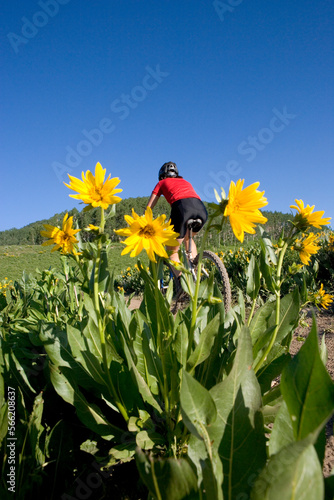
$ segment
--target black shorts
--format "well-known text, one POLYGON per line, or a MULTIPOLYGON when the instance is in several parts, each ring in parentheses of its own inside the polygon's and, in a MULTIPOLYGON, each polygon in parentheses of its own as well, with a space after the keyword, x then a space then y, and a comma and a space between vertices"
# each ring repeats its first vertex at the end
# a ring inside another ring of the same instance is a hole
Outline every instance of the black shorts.
POLYGON ((186 198, 184 199, 178 200, 171 205, 171 212, 170 216, 171 222, 174 226, 174 231, 180 234, 179 238, 183 238, 185 236, 187 229, 187 221, 192 218, 196 219, 198 218, 202 220, 204 224, 207 220, 208 216, 207 211, 203 203, 200 199, 196 198, 186 198))

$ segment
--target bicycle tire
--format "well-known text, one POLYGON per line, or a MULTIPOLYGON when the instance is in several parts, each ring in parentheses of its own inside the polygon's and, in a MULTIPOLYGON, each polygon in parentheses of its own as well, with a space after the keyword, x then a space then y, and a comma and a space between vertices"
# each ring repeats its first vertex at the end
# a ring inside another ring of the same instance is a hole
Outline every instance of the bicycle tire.
MULTIPOLYGON (((221 259, 213 252, 208 250, 204 250, 203 254, 202 263, 205 267, 205 261, 209 261, 212 265, 213 264, 219 276, 220 280, 220 285, 222 289, 222 296, 223 294, 225 312, 227 313, 230 309, 232 300, 231 289, 229 278, 227 271, 221 259)), ((197 267, 199 258, 198 254, 193 261, 194 266, 197 267)))

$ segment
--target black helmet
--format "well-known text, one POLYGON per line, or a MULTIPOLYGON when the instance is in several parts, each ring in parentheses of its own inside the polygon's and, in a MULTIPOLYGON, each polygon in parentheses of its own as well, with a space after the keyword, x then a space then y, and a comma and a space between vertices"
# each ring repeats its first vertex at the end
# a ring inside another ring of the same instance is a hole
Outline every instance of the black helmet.
POLYGON ((175 163, 171 162, 167 162, 160 168, 159 173, 159 181, 168 177, 177 177, 178 175, 178 169, 175 163))

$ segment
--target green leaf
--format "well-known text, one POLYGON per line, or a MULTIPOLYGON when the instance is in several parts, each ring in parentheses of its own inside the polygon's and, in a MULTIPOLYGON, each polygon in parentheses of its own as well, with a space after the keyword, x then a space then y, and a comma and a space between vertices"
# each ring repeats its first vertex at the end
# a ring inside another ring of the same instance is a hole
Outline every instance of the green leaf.
MULTIPOLYGON (((103 292, 107 290, 110 280, 109 267, 108 262, 108 258, 107 253, 105 249, 101 249, 101 253, 99 271, 98 282, 99 292, 103 292)), ((93 269, 91 274, 89 286, 92 291, 94 286, 95 262, 93 268, 93 269)))
POLYGON ((92 343, 85 337, 82 334, 79 330, 67 324, 67 336, 72 354, 76 361, 81 364, 84 368, 92 377, 96 382, 102 385, 106 384, 105 375, 101 366, 102 360, 102 353, 99 353, 98 357, 92 353, 94 352, 92 343))
MULTIPOLYGON (((66 368, 67 370, 75 380, 77 384, 83 386, 87 389, 94 387, 97 388, 97 384, 92 377, 88 370, 76 359, 71 350, 71 347, 68 341, 67 334, 59 328, 52 324, 45 323, 41 325, 40 338, 43 344, 49 359, 53 364, 53 365, 62 369, 66 368)), ((77 335, 81 335, 79 331, 77 335)))
POLYGON ((271 456, 277 453, 283 448, 289 444, 294 442, 294 437, 292 423, 288 409, 285 402, 283 401, 277 414, 274 423, 269 442, 269 452, 270 456, 271 456))
POLYGON ((261 235, 260 244, 262 249, 265 253, 267 263, 269 260, 276 266, 277 264, 277 258, 274 247, 273 246, 270 235, 265 231, 263 229, 260 225, 259 227, 261 235))
POLYGON ((246 292, 250 297, 253 300, 255 300, 259 292, 260 286, 260 271, 258 263, 254 255, 252 255, 249 264, 246 275, 247 279, 247 285, 246 292))
MULTIPOLYGON (((283 297, 280 303, 280 321, 276 341, 280 343, 298 324, 300 305, 299 293, 297 287, 293 292, 283 297)), ((275 326, 275 319, 276 301, 268 302, 258 310, 250 324, 250 330, 253 341, 254 344, 261 336, 266 335, 268 329, 275 326)))
POLYGON ((210 438, 219 451, 223 466, 224 480, 223 484, 224 500, 231 500, 242 494, 246 495, 250 488, 249 477, 255 477, 266 462, 266 448, 263 424, 261 391, 252 367, 252 347, 248 327, 243 327, 240 332, 237 350, 232 369, 226 379, 212 388, 210 392, 216 405, 218 414, 216 422, 211 425, 209 429, 210 438))
POLYGON ((273 269, 270 264, 267 258, 266 259, 265 249, 262 249, 260 256, 260 270, 264 279, 266 286, 271 293, 275 293, 276 291, 276 285, 273 276, 273 269))
POLYGON ((66 370, 66 368, 60 369, 52 365, 50 368, 51 381, 55 390, 65 401, 73 405, 76 409, 79 419, 89 428, 105 439, 121 438, 123 431, 109 422, 98 407, 94 404, 90 404, 84 396, 73 379, 73 375, 70 370, 66 370))
POLYGON ((44 401, 41 393, 37 395, 34 401, 33 409, 30 415, 28 424, 29 432, 30 443, 34 458, 36 462, 39 466, 43 465, 45 461, 45 455, 44 450, 42 450, 40 441, 41 436, 44 431, 44 427, 41 423, 42 419, 44 405, 44 401))
POLYGON ((136 464, 142 479, 149 490, 153 498, 160 500, 199 500, 197 481, 196 476, 189 462, 185 459, 177 459, 172 458, 162 459, 153 459, 138 448, 136 451, 136 464))
MULTIPOLYGON (((188 330, 184 320, 180 320, 176 326, 176 331, 174 337, 175 338, 172 344, 172 348, 181 367, 185 368, 187 360, 188 338, 188 330)), ((179 314, 178 318, 182 317, 179 314)))
POLYGON ((142 449, 148 450, 153 449, 155 443, 154 442, 150 437, 147 431, 145 430, 138 432, 136 435, 136 442, 138 447, 142 449))
POLYGON ((145 380, 140 373, 137 368, 134 361, 126 341, 122 334, 121 338, 122 338, 123 347, 128 366, 129 370, 131 373, 134 381, 137 386, 138 390, 142 397, 144 401, 148 403, 154 408, 161 414, 162 410, 159 404, 153 395, 150 389, 145 380))
POLYGON ((308 500, 323 499, 324 495, 324 484, 321 466, 318 459, 315 449, 312 443, 316 440, 317 433, 316 433, 301 441, 295 442, 285 447, 270 458, 266 466, 261 472, 255 482, 251 494, 251 500, 308 500))
POLYGON ((203 437, 203 426, 206 427, 211 424, 216 420, 217 412, 213 399, 208 390, 207 390, 187 372, 183 369, 183 377, 180 395, 180 401, 182 412, 183 420, 188 429, 200 439, 203 437))
POLYGON ((326 366, 328 359, 328 351, 325 340, 325 332, 322 337, 322 339, 320 349, 320 356, 322 360, 324 365, 326 366))
POLYGON ((317 330, 315 318, 313 318, 313 325, 307 339, 298 353, 283 370, 281 384, 281 389, 283 397, 287 404, 292 420, 295 438, 300 441, 317 428, 324 425, 330 417, 334 411, 334 384, 321 359, 319 352, 317 330))
POLYGON ((220 321, 220 314, 217 314, 207 325, 201 333, 198 344, 188 359, 187 364, 187 371, 191 373, 193 372, 196 366, 197 366, 209 357, 215 338, 218 333, 220 321))
POLYGON ((140 272, 145 284, 145 293, 140 308, 140 310, 147 319, 153 336, 157 330, 158 321, 162 330, 167 333, 171 333, 173 330, 173 316, 170 310, 170 305, 159 289, 157 295, 155 292, 155 285, 151 277, 141 265, 140 272), (158 308, 157 305, 157 299, 158 301, 158 308))

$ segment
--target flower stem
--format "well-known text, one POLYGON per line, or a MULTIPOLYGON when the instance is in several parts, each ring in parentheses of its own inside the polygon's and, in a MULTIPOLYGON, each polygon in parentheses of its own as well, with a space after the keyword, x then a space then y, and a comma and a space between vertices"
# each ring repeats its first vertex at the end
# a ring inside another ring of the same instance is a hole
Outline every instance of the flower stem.
MULTIPOLYGON (((110 394, 114 398, 116 405, 126 422, 128 422, 129 418, 126 409, 121 402, 118 395, 113 383, 108 367, 108 363, 106 350, 105 329, 105 325, 102 319, 101 315, 99 293, 99 275, 101 259, 102 241, 100 236, 97 242, 97 255, 95 263, 94 276, 94 284, 93 288, 94 296, 94 303, 98 321, 98 326, 99 330, 102 354, 103 363, 103 367, 107 378, 110 394)), ((104 210, 101 206, 101 223, 100 227, 102 233, 104 228, 104 210)))
POLYGON ((255 309, 257 298, 256 296, 253 300, 251 310, 248 318, 247 325, 248 326, 249 326, 253 316, 255 309))
POLYGON ((202 262, 203 254, 208 234, 214 217, 211 215, 207 224, 202 240, 199 252, 197 272, 197 276, 194 295, 192 299, 192 312, 190 328, 189 332, 188 345, 188 357, 189 357, 191 350, 196 326, 196 322, 198 313, 197 305, 199 293, 202 262))
POLYGON ((163 375, 163 386, 161 383, 161 389, 163 393, 164 402, 166 415, 167 415, 167 422, 170 423, 170 413, 168 393, 168 381, 166 367, 165 356, 165 352, 164 348, 161 328, 159 302, 159 295, 160 291, 158 285, 157 265, 156 262, 151 262, 152 273, 154 282, 155 303, 156 307, 157 338, 157 346, 161 358, 163 375))
POLYGON ((281 250, 277 266, 276 281, 276 292, 275 290, 276 298, 275 321, 275 329, 273 333, 270 341, 266 349, 254 369, 255 373, 260 369, 270 352, 276 340, 279 328, 280 318, 280 314, 281 292, 280 294, 281 286, 281 276, 283 260, 287 249, 289 244, 289 240, 287 240, 281 250))

